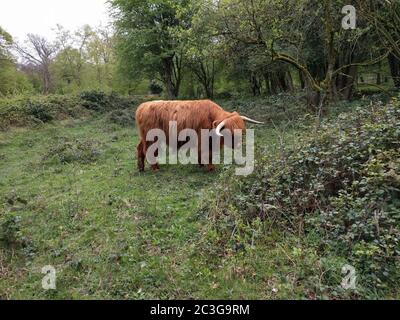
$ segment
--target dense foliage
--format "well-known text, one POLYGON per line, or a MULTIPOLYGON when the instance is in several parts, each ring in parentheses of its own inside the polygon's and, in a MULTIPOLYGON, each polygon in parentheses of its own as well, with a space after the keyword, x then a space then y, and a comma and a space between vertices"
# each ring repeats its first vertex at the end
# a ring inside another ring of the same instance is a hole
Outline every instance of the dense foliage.
MULTIPOLYGON (((219 190, 216 203, 211 205, 211 216, 218 221, 216 228, 221 232, 225 240, 247 241, 246 233, 250 232, 250 239, 254 229, 262 221, 268 221, 288 232, 301 235, 324 256, 337 255, 342 257, 358 271, 359 277, 359 286, 356 293, 365 297, 374 290, 394 288, 400 279, 399 269, 400 263, 400 102, 396 99, 387 105, 376 103, 341 115, 338 120, 324 124, 317 133, 305 138, 299 139, 299 144, 293 149, 288 148, 278 157, 270 158, 268 154, 258 165, 257 173, 250 179, 236 179, 223 184, 223 190, 219 190), (232 238, 232 232, 238 236, 232 238)), ((329 283, 329 277, 324 284, 333 290, 337 284, 329 283)))
MULTIPOLYGON (((100 113, 111 113, 117 110, 125 110, 133 115, 133 110, 147 97, 134 98, 136 97, 124 97, 114 93, 109 94, 99 91, 88 91, 78 94, 38 96, 25 96, 1 99, 0 102, 0 129, 6 129, 12 126, 29 126, 46 123, 55 120, 64 120, 70 118, 82 118, 100 113)), ((131 119, 131 126, 134 122, 133 117, 131 119)))
POLYGON ((225 0, 221 1, 201 0, 111 0, 109 9, 113 19, 113 25, 96 27, 85 25, 75 30, 68 30, 59 25, 55 26, 54 41, 40 35, 28 34, 25 41, 13 41, 12 36, 0 27, 0 95, 11 95, 23 92, 66 94, 92 90, 136 94, 161 93, 168 98, 212 98, 228 94, 263 96, 302 89, 308 91, 308 104, 315 109, 337 99, 351 100, 361 86, 370 85, 381 91, 399 86, 400 64, 398 37, 400 33, 398 21, 399 4, 395 1, 387 1, 377 6, 374 1, 353 1, 357 14, 356 29, 343 29, 342 24, 342 8, 349 3, 343 0, 292 0, 288 1, 274 0, 225 0))
POLYGON ((353 31, 342 27, 342 8, 349 3, 341 0, 308 1, 243 0, 203 1, 115 0, 111 4, 115 10, 117 47, 116 53, 125 76, 139 79, 158 80, 164 84, 168 98, 187 97, 213 97, 223 92, 250 94, 254 96, 275 94, 281 92, 291 92, 299 87, 308 91, 308 103, 314 109, 322 109, 333 100, 340 99, 351 100, 358 89, 358 77, 364 67, 368 67, 369 72, 376 72, 375 85, 388 87, 397 85, 399 58, 391 52, 397 48, 396 39, 398 28, 389 23, 384 25, 393 33, 388 41, 381 37, 376 18, 381 20, 398 7, 395 3, 389 1, 378 8, 357 4, 357 27, 353 31), (382 78, 382 73, 391 74, 393 82, 388 83, 388 77, 382 78))

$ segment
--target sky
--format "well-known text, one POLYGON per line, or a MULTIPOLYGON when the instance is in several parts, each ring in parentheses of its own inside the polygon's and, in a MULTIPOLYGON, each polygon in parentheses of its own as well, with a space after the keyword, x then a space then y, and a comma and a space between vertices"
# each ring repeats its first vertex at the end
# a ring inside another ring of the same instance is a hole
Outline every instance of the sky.
POLYGON ((75 30, 84 25, 88 24, 95 27, 101 24, 106 25, 109 21, 107 0, 0 0, 0 26, 13 36, 14 39, 21 41, 25 39, 26 34, 31 33, 38 34, 52 40, 55 36, 53 31, 58 23, 70 30, 75 30))

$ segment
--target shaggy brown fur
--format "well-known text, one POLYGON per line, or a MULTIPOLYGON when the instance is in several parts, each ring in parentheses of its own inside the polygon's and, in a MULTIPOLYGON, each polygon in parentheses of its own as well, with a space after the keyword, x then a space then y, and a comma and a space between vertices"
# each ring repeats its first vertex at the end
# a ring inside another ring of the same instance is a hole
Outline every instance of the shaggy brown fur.
MULTIPOLYGON (((164 131, 167 136, 167 143, 169 143, 169 125, 170 121, 176 121, 178 126, 178 133, 185 129, 192 129, 196 131, 201 138, 201 129, 207 129, 211 130, 216 128, 222 121, 226 121, 224 129, 230 130, 232 134, 235 129, 245 130, 245 123, 237 112, 231 113, 225 111, 217 104, 209 100, 198 100, 194 101, 155 101, 144 103, 139 107, 136 113, 136 121, 140 136, 140 142, 137 148, 138 156, 138 166, 140 171, 144 171, 146 153, 152 142, 146 142, 146 137, 148 132, 153 129, 160 129, 164 131)), ((214 166, 210 164, 208 166, 209 171, 214 170, 214 166)), ((153 170, 158 170, 158 165, 152 165, 153 170)), ((200 149, 201 143, 198 144, 200 149)))

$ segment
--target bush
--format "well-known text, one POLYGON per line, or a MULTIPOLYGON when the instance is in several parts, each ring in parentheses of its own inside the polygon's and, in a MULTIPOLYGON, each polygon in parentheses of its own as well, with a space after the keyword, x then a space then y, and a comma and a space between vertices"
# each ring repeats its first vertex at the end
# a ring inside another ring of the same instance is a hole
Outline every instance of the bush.
POLYGON ((50 95, 48 96, 18 97, 4 99, 0 100, 0 129, 6 129, 11 126, 31 126, 39 123, 46 123, 55 120, 59 120, 71 117, 78 117, 88 114, 83 112, 78 99, 73 96, 68 96, 50 95))
POLYGON ((36 252, 36 249, 30 237, 26 235, 23 229, 22 216, 14 212, 3 212, 0 216, 0 246, 7 250, 2 252, 6 257, 10 252, 10 257, 15 257, 15 249, 19 249, 22 254, 27 258, 33 258, 36 252))
POLYGON ((25 235, 22 229, 22 214, 18 211, 23 211, 29 202, 13 192, 0 200, 5 200, 2 204, 3 210, 0 216, 0 243, 5 249, 12 248, 20 248, 24 249, 25 253, 29 255, 33 252, 33 247, 30 240, 25 235))
POLYGON ((117 110, 129 110, 133 113, 137 106, 148 97, 124 97, 115 93, 107 94, 103 92, 93 91, 85 92, 79 95, 49 95, 47 96, 19 97, 0 99, 0 130, 4 130, 12 126, 19 127, 36 125, 50 122, 54 120, 77 119, 90 116, 92 114, 104 113, 117 110))
POLYGON ((233 93, 226 91, 222 91, 224 92, 219 92, 215 94, 215 98, 218 99, 231 99, 233 95, 231 94, 233 93))
POLYGON ((44 123, 52 121, 55 117, 56 108, 47 107, 49 106, 38 101, 28 101, 27 106, 27 114, 31 116, 35 119, 40 121, 44 123))
POLYGON ((76 162, 84 164, 88 164, 94 162, 100 158, 101 152, 101 148, 100 150, 101 143, 97 141, 93 140, 81 140, 79 139, 73 140, 66 138, 60 138, 55 145, 50 148, 47 153, 43 158, 43 162, 56 162, 62 164, 67 164, 76 162))
POLYGON ((90 110, 97 111, 103 111, 107 109, 109 104, 109 100, 107 95, 103 92, 95 91, 90 91, 86 92, 83 92, 80 96, 80 97, 83 102, 83 106, 88 109, 90 110))
POLYGON ((250 100, 247 98, 238 98, 231 100, 217 100, 218 103, 224 108, 229 111, 236 111, 244 115, 256 118, 258 120, 268 122, 272 120, 276 123, 286 121, 299 122, 298 119, 308 113, 302 94, 285 94, 283 93, 275 96, 254 98, 250 100))
MULTIPOLYGON (((246 239, 246 233, 254 229, 253 225, 265 220, 274 221, 275 225, 294 234, 301 234, 323 255, 340 255, 354 267, 359 275, 360 295, 379 289, 394 288, 400 280, 400 103, 395 99, 389 105, 374 104, 343 115, 336 120, 324 125, 317 134, 301 139, 300 145, 293 150, 287 150, 288 157, 264 160, 258 166, 255 174, 250 178, 240 179, 236 177, 221 190, 216 191, 218 207, 210 203, 207 208, 217 222, 215 227, 228 239, 234 228, 236 233, 243 233, 242 239, 246 239)), ((337 284, 326 283, 327 287, 333 289, 337 284)))
POLYGON ((124 97, 119 95, 115 93, 107 94, 103 92, 99 91, 87 91, 89 92, 84 92, 79 96, 82 101, 82 105, 89 110, 100 112, 106 112, 112 110, 132 108, 136 108, 140 103, 140 99, 136 99, 131 97, 124 97))
POLYGON ((20 232, 20 227, 21 217, 17 215, 9 213, 1 217, 0 224, 0 241, 6 246, 4 247, 9 247, 14 246, 19 244, 19 237, 18 233, 20 232))
POLYGON ((163 87, 156 82, 154 81, 152 81, 149 86, 150 93, 156 95, 160 95, 163 91, 163 87))
POLYGON ((133 126, 135 122, 134 115, 133 111, 129 109, 125 109, 121 110, 115 110, 108 113, 106 118, 108 123, 109 122, 120 125, 125 127, 129 126, 133 126))

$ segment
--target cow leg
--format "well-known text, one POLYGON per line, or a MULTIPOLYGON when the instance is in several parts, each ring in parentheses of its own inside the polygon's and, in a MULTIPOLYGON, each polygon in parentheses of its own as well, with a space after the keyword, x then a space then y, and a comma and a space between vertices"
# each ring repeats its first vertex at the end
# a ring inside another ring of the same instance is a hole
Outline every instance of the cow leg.
POLYGON ((142 172, 145 170, 145 156, 144 145, 143 140, 141 140, 137 148, 138 166, 139 171, 142 172))
POLYGON ((209 155, 209 164, 207 166, 208 171, 211 172, 215 171, 215 167, 213 163, 212 165, 213 151, 211 147, 210 146, 209 155))
MULTIPOLYGON (((155 171, 159 171, 160 169, 159 164, 157 163, 153 165, 151 165, 152 170, 155 171)), ((156 156, 157 158, 158 156, 158 152, 157 150, 155 154, 156 156)))
POLYGON ((198 151, 198 164, 200 167, 204 167, 204 164, 202 162, 202 156, 201 149, 199 146, 198 151))
POLYGON ((202 147, 203 143, 202 142, 202 138, 201 133, 198 133, 199 138, 198 151, 198 163, 200 167, 205 167, 206 165, 207 164, 203 163, 203 158, 202 147))
MULTIPOLYGON (((158 171, 160 169, 158 164, 156 163, 157 164, 152 164, 151 167, 153 171, 158 171)), ((155 142, 147 142, 145 150, 145 154, 147 154, 147 152, 148 148, 152 147, 150 146, 155 142)), ((159 152, 160 151, 156 150, 154 155, 156 156, 154 157, 158 157, 159 156, 159 152)))
MULTIPOLYGON (((215 166, 212 163, 212 151, 210 148, 209 155, 209 160, 207 165, 207 169, 210 173, 211 172, 215 170, 215 166)), ((202 153, 200 149, 199 151, 199 166, 203 167, 206 165, 202 163, 202 153)))

